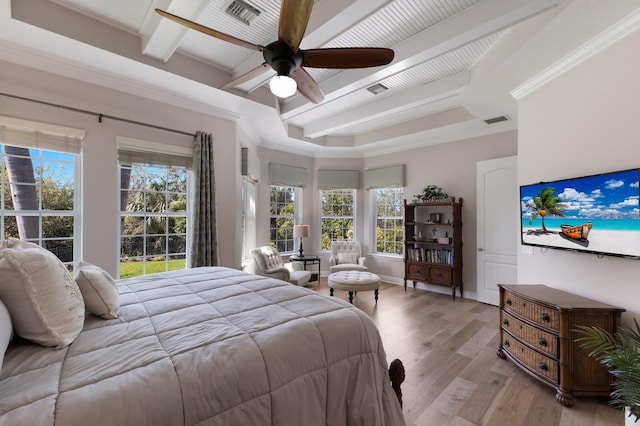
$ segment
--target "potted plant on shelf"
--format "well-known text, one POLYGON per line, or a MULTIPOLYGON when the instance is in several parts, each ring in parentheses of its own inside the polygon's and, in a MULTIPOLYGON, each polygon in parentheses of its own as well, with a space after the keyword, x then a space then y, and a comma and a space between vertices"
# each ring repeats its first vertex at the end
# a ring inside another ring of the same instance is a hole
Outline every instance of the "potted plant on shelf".
POLYGON ((443 191, 443 189, 435 185, 429 185, 423 189, 422 193, 414 195, 413 203, 425 202, 446 200, 448 198, 448 194, 443 191))
POLYGON ((635 329, 631 327, 624 327, 618 332, 613 335, 597 327, 578 326, 575 331, 584 336, 575 340, 584 348, 592 350, 589 355, 596 358, 601 364, 605 366, 614 377, 613 388, 611 395, 611 404, 617 407, 625 408, 625 421, 627 425, 637 424, 640 414, 640 326, 634 318, 635 329))

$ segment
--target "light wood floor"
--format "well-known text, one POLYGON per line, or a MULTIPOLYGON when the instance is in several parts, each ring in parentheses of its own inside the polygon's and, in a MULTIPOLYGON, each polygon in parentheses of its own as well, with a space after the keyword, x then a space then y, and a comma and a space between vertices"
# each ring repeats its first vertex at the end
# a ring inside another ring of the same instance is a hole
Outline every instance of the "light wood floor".
MULTIPOLYGON (((624 414, 601 400, 590 398, 577 398, 572 408, 562 407, 555 399, 555 390, 531 378, 508 361, 497 358, 499 308, 466 299, 452 300, 451 296, 412 288, 410 283, 405 293, 403 286, 382 283, 378 305, 374 303, 373 291, 360 292, 354 298, 354 304, 370 315, 379 328, 387 354, 387 362, 399 357, 405 366, 406 380, 402 386, 404 403, 403 409, 408 426, 482 425, 581 426, 611 426, 624 424, 624 414)), ((308 286, 322 294, 330 294, 324 276, 319 287, 314 282, 308 286)), ((333 296, 348 300, 348 292, 336 290, 333 296)))

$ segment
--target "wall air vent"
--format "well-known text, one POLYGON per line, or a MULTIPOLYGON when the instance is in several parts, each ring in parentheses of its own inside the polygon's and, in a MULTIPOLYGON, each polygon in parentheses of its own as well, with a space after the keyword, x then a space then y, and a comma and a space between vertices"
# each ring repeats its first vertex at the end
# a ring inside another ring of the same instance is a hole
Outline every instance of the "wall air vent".
POLYGON ((249 25, 260 15, 261 11, 246 2, 242 0, 233 0, 229 5, 225 11, 228 14, 243 23, 249 25))
POLYGON ((382 84, 378 83, 376 84, 371 86, 367 88, 367 90, 376 95, 388 90, 388 87, 387 87, 382 84))
POLYGON ((492 124, 504 121, 510 120, 510 118, 508 116, 504 115, 502 116, 500 116, 484 120, 486 124, 492 124))

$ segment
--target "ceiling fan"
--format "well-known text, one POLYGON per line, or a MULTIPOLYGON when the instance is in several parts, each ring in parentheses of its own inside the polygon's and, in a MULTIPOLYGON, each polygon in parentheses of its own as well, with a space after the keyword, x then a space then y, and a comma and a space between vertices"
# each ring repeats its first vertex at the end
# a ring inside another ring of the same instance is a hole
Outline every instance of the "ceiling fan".
POLYGON ((231 88, 253 79, 268 71, 270 66, 277 74, 270 82, 270 90, 278 97, 285 98, 295 94, 296 90, 312 102, 319 103, 325 98, 318 84, 303 67, 340 69, 363 68, 385 65, 391 62, 394 56, 393 50, 385 48, 367 48, 363 47, 343 48, 323 48, 303 50, 299 48, 309 20, 314 0, 283 0, 280 12, 278 35, 278 40, 264 46, 255 44, 218 31, 160 9, 154 9, 163 17, 208 35, 242 47, 262 52, 265 62, 259 66, 224 85, 222 89, 231 88))

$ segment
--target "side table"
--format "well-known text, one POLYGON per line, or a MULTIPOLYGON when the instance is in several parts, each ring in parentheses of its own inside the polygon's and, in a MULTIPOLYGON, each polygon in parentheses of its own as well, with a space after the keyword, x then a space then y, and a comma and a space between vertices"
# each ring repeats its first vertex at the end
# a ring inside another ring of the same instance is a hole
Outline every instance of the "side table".
POLYGON ((307 265, 317 265, 317 272, 312 270, 312 276, 310 281, 316 281, 320 284, 321 260, 320 256, 312 255, 302 255, 304 256, 296 255, 290 255, 290 261, 295 262, 299 262, 303 263, 304 269, 307 270, 307 265))

